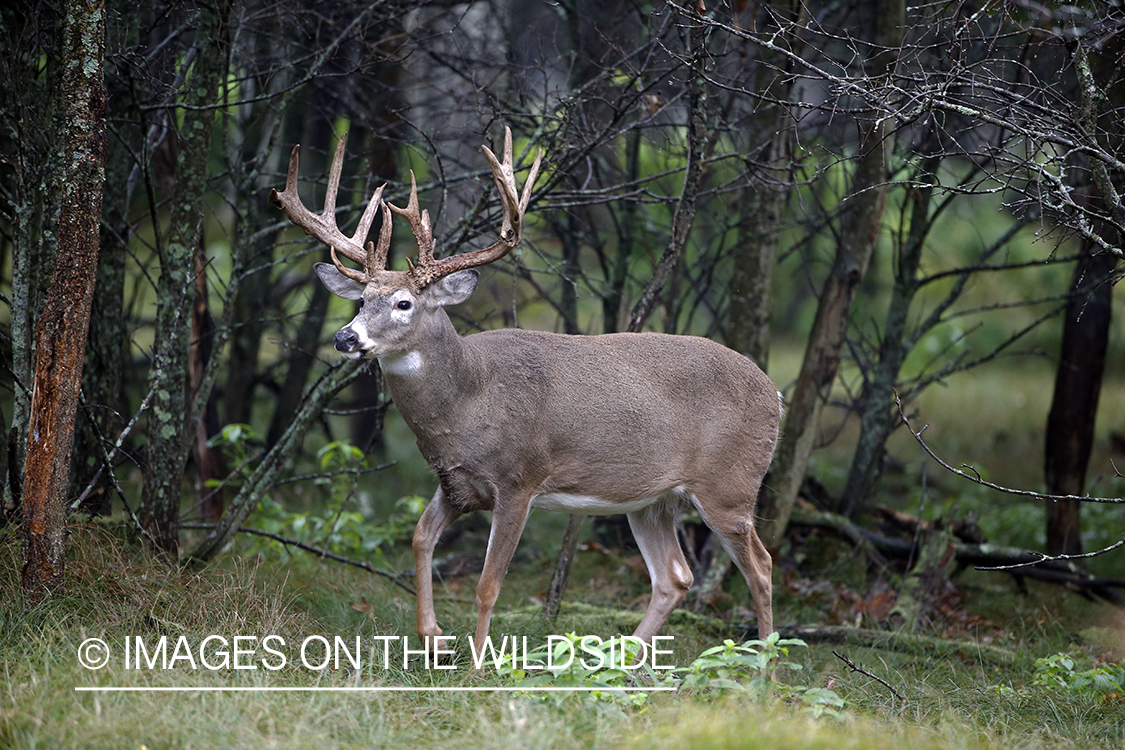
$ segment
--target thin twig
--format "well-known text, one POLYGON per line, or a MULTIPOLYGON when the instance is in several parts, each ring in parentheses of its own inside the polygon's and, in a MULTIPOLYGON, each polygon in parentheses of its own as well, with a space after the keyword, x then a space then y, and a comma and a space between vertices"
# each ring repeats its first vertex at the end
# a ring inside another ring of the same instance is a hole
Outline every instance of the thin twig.
POLYGON ((1071 495, 1057 495, 1010 488, 995 484, 983 479, 972 466, 962 465, 964 469, 969 469, 973 474, 968 473, 950 465, 937 456, 921 437, 928 425, 919 430, 915 431, 906 415, 897 391, 895 392, 895 400, 902 422, 927 454, 936 462, 945 469, 965 479, 997 491, 1013 495, 1053 501, 1071 500, 1111 504, 1125 504, 1125 498, 1107 498, 1071 495))
POLYGON ((1027 554, 1035 555, 1038 559, 1032 561, 1014 564, 997 566, 975 566, 975 570, 990 571, 1001 571, 1032 566, 1049 561, 1061 561, 1095 557, 1106 553, 1125 545, 1125 537, 1124 539, 1097 551, 1087 553, 1050 555, 1028 549, 1027 554))
POLYGON ((847 657, 834 650, 831 652, 839 659, 853 672, 857 672, 866 676, 876 681, 888 689, 897 698, 905 704, 906 699, 892 686, 888 682, 866 670, 861 666, 854 663, 847 657))
MULTIPOLYGON (((334 561, 360 568, 369 572, 389 579, 396 585, 413 595, 416 595, 416 591, 408 585, 400 581, 397 574, 374 567, 370 563, 354 560, 297 540, 283 537, 273 533, 250 528, 241 527, 236 531, 268 538, 288 546, 292 546, 297 548, 334 561)), ((216 524, 181 524, 180 529, 216 529, 216 524)))

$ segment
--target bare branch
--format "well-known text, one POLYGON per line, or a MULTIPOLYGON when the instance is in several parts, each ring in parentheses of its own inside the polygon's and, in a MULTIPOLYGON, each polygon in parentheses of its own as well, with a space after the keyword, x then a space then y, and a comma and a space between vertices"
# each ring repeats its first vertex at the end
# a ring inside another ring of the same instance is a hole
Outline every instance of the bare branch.
POLYGON ((973 472, 973 475, 952 466, 940 458, 925 442, 921 437, 926 427, 916 431, 905 414, 901 400, 896 391, 895 400, 901 420, 921 447, 932 459, 949 472, 975 483, 1006 494, 1043 500, 1058 501, 1066 500, 1110 504, 1125 504, 1125 498, 1110 498, 1070 495, 1059 495, 1009 488, 987 481, 972 467, 967 464, 961 467, 973 472))
MULTIPOLYGON (((368 562, 358 561, 306 543, 298 540, 287 538, 273 533, 246 527, 240 527, 237 531, 241 533, 268 538, 287 546, 291 546, 311 553, 323 558, 360 568, 369 572, 386 578, 412 595, 417 594, 414 589, 401 581, 399 575, 373 566, 368 562)), ((181 524, 181 529, 203 529, 212 530, 218 527, 214 524, 181 524)))
POLYGON ((989 570, 996 571, 1009 570, 1037 565, 1043 562, 1063 561, 1096 557, 1107 553, 1125 545, 1125 537, 1123 539, 1098 551, 1076 554, 1062 554, 1053 556, 1029 550, 1028 553, 1040 559, 1015 564, 996 566, 976 566, 976 570, 989 570))

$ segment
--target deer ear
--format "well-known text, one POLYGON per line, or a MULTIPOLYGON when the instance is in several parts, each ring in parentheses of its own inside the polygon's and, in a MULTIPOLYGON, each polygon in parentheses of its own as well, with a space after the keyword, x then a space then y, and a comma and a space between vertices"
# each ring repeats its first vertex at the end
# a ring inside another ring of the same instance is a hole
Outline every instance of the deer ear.
POLYGON ((361 299, 365 286, 345 276, 330 263, 317 262, 314 267, 317 274, 323 283, 330 292, 344 299, 355 300, 361 299))
POLYGON ((437 280, 427 287, 427 291, 432 297, 434 302, 439 305, 449 305, 458 304, 468 299, 475 290, 480 275, 473 269, 465 269, 445 276, 437 280))

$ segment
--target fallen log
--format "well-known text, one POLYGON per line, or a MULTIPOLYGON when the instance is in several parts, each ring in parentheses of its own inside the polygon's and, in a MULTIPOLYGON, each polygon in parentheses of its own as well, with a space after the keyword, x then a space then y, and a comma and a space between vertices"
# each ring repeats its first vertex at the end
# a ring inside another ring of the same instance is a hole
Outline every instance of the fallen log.
POLYGON ((811 627, 781 627, 777 629, 783 638, 798 638, 808 643, 845 645, 894 651, 929 658, 955 658, 963 661, 996 665, 1009 665, 1016 661, 1017 655, 1012 651, 976 641, 954 640, 899 631, 887 631, 855 628, 843 626, 815 626, 811 627))
MULTIPOLYGON (((1117 589, 1125 589, 1125 580, 1096 577, 1070 560, 1045 558, 1038 552, 992 544, 955 542, 953 548, 957 564, 963 567, 1000 567, 1018 565, 1022 567, 1000 571, 1018 579, 1027 578, 1063 585, 1084 595, 1096 597, 1115 604, 1125 604, 1125 596, 1117 589)), ((878 551, 880 558, 909 559, 915 551, 913 540, 897 539, 878 532, 862 528, 843 516, 831 513, 796 508, 793 512, 789 526, 816 529, 829 532, 851 542, 878 551)))

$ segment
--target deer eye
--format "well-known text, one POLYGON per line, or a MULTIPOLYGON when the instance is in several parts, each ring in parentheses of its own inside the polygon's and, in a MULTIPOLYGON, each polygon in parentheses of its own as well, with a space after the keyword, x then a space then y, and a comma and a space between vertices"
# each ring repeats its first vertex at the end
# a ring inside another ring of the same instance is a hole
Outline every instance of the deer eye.
POLYGON ((396 306, 399 310, 409 310, 412 306, 412 301, 403 299, 399 301, 396 306))

